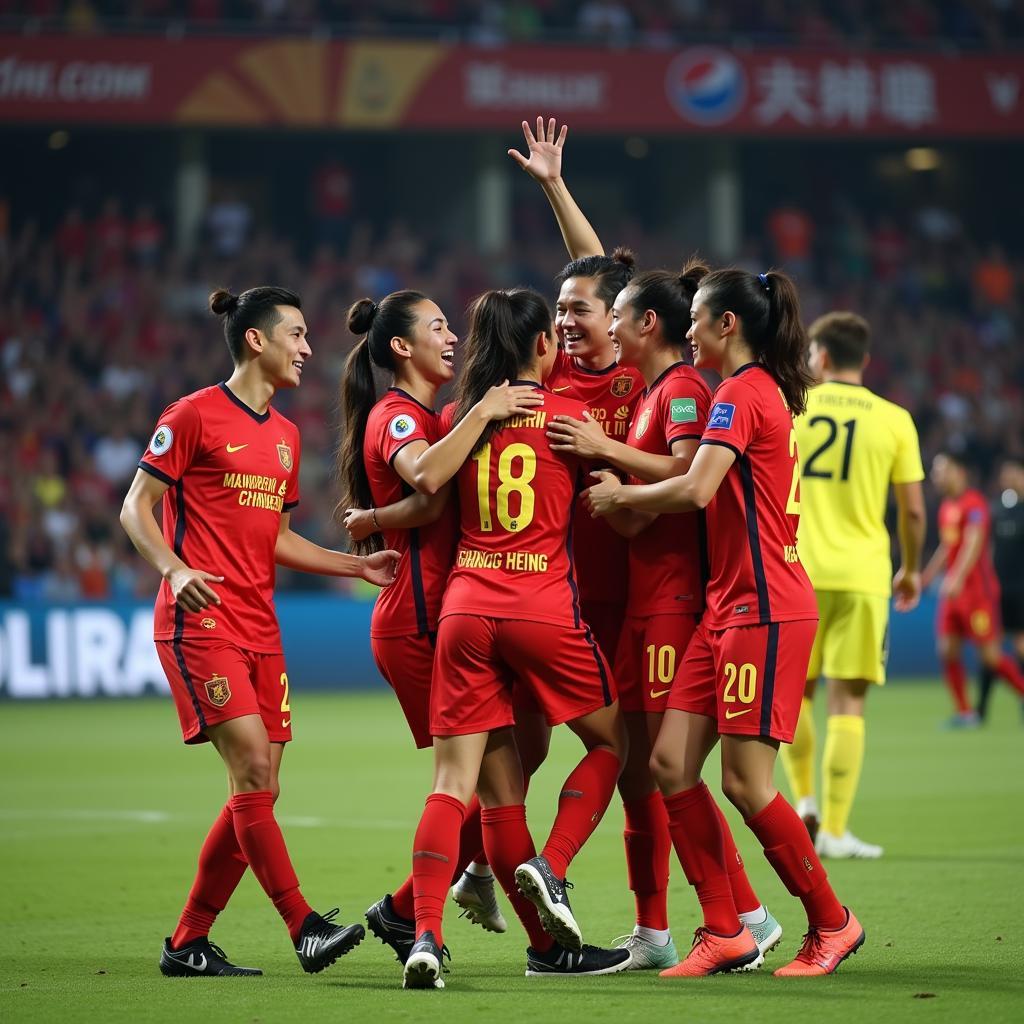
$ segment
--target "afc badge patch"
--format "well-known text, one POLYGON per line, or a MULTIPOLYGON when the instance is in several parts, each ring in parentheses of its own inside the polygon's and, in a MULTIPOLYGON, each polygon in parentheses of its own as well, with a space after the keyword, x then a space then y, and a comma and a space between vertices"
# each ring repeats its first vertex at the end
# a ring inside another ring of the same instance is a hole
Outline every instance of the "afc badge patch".
POLYGON ((282 438, 281 442, 276 445, 279 458, 281 464, 286 471, 290 472, 293 466, 292 450, 284 438, 282 438))
POLYGON ((157 428, 150 442, 149 450, 153 456, 160 456, 167 452, 172 446, 174 437, 171 427, 165 424, 161 424, 157 428))
POLYGON ((611 394, 617 398, 622 398, 628 395, 632 391, 634 382, 632 377, 626 373, 615 377, 612 381, 610 387, 611 394))
POLYGON ((636 439, 642 438, 648 427, 651 417, 651 410, 648 408, 643 411, 637 423, 635 434, 636 439))
POLYGON ((418 428, 414 418, 407 414, 400 414, 392 419, 389 426, 389 431, 392 437, 396 440, 401 440, 413 433, 418 428))
POLYGON ((229 682, 226 676, 215 675, 204 684, 207 696, 211 703, 218 708, 223 706, 231 699, 231 692, 229 682))

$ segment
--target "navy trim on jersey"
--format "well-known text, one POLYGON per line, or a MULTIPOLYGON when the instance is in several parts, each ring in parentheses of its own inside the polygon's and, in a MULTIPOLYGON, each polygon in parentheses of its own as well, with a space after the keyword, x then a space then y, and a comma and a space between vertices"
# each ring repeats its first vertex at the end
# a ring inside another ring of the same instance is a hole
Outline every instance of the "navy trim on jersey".
MULTIPOLYGON (((426 438, 422 437, 411 437, 396 448, 388 461, 388 465, 393 468, 394 461, 397 456, 407 445, 416 441, 426 441, 426 438)), ((403 479, 403 485, 406 483, 403 479)))
POLYGON ((698 440, 702 439, 702 434, 694 433, 687 433, 685 434, 675 435, 667 439, 667 442, 671 453, 671 446, 678 441, 697 439, 698 440))
POLYGON ((538 389, 545 390, 544 385, 539 382, 531 380, 509 380, 509 386, 529 386, 538 389))
POLYGON ((648 397, 662 384, 667 375, 679 367, 687 365, 682 359, 667 368, 653 381, 649 387, 645 387, 643 391, 643 397, 648 397))
POLYGON ((768 588, 760 540, 755 491, 752 466, 749 457, 741 456, 737 461, 743 488, 748 540, 759 605, 759 624, 764 625, 771 623, 771 613, 768 588))
MULTIPOLYGON (((409 551, 410 573, 417 623, 417 635, 429 634, 430 630, 422 571, 419 528, 410 528, 408 532, 409 536, 409 551)), ((403 480, 400 485, 403 497, 416 493, 410 485, 403 480)))
POLYGON ((584 628, 584 638, 590 647, 596 662, 601 681, 604 704, 607 708, 613 702, 606 669, 605 659, 592 635, 591 628, 587 624, 584 628))
POLYGON ((227 386, 226 382, 221 382, 217 385, 227 398, 246 413, 258 423, 264 423, 269 419, 271 414, 269 407, 265 413, 259 414, 234 394, 227 386))
MULTIPOLYGON (((172 646, 179 669, 186 686, 201 729, 205 729, 207 724, 192 681, 191 675, 186 665, 181 643, 184 630, 184 608, 176 602, 175 607, 175 628, 172 642, 172 646)), ((176 556, 182 557, 183 547, 186 530, 186 514, 183 482, 179 481, 175 484, 177 517, 173 542, 173 550, 176 556)))
POLYGON ((392 386, 387 389, 389 392, 396 393, 411 401, 425 411, 429 412, 433 415, 437 415, 436 411, 420 402, 413 396, 397 386, 392 386))
POLYGON ((587 375, 594 376, 601 376, 606 375, 620 368, 617 361, 602 369, 595 370, 587 368, 579 364, 576 356, 571 357, 574 371, 587 375))
POLYGON ((706 596, 706 591, 711 577, 706 508, 697 510, 699 560, 701 576, 701 589, 702 597, 706 596))
POLYGON ((743 453, 733 445, 723 440, 715 439, 702 438, 700 444, 717 445, 728 449, 733 452, 737 459, 738 460, 743 458, 743 453))
POLYGON ((573 495, 569 510, 568 527, 566 533, 566 551, 568 558, 567 580, 570 589, 574 621, 574 626, 579 629, 581 622, 581 616, 578 587, 575 580, 574 571, 573 530, 578 496, 582 492, 584 480, 582 467, 578 467, 573 495))
POLYGON ((169 486, 173 486, 177 484, 177 480, 171 477, 145 461, 141 460, 138 464, 138 468, 142 470, 157 479, 165 483, 169 486))
POLYGON ((753 361, 742 365, 735 370, 729 377, 735 377, 752 368, 758 367, 766 369, 763 365, 757 361, 753 361))
POLYGON ((288 502, 283 503, 283 511, 289 512, 293 509, 299 505, 299 500, 288 502))
POLYGON ((761 701, 760 737, 767 738, 771 736, 773 702, 776 675, 779 637, 780 627, 778 623, 769 623, 768 628, 766 647, 764 678, 761 701))

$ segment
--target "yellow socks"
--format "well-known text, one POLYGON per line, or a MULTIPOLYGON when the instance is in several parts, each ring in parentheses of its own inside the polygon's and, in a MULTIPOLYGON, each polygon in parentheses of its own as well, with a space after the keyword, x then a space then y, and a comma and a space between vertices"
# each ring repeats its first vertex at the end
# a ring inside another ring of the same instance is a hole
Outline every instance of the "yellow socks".
POLYGON ((823 818, 821 826, 824 831, 836 837, 844 835, 856 793, 862 768, 865 744, 865 723, 861 716, 837 715, 828 717, 823 757, 823 818))
POLYGON ((805 697, 802 702, 800 715, 792 745, 781 745, 781 759, 788 778, 793 800, 797 802, 814 796, 814 768, 816 740, 812 701, 805 697))

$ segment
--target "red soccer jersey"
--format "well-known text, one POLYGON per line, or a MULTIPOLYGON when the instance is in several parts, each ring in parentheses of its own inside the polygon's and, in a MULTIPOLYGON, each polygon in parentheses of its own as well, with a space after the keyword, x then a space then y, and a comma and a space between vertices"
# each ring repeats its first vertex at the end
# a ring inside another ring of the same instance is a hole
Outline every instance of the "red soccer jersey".
POLYGON ((222 601, 194 614, 177 605, 167 582, 162 582, 155 606, 154 635, 157 640, 200 639, 225 641, 261 654, 281 651, 280 633, 273 602, 276 546, 281 515, 299 502, 300 437, 295 425, 272 408, 258 415, 221 383, 181 398, 164 411, 139 467, 170 486, 163 498, 163 534, 167 543, 189 567, 225 577, 223 582, 210 584, 222 601))
MULTIPOLYGON (((707 581, 707 553, 705 514, 701 512, 661 515, 630 542, 629 549, 629 592, 628 611, 630 615, 648 616, 669 612, 701 613, 704 606, 704 591, 707 581)), ((679 362, 665 371, 644 391, 635 411, 627 441, 630 446, 652 454, 669 455, 675 441, 700 438, 707 423, 712 394, 701 376, 687 364, 679 362)), ((644 483, 639 478, 630 477, 628 483, 644 483)))
POLYGON ((543 407, 505 421, 482 449, 467 460, 456 477, 460 504, 461 536, 440 615, 466 614, 496 618, 525 620, 576 627, 580 625, 579 598, 572 553, 572 524, 576 497, 583 485, 583 468, 577 459, 552 452, 545 434, 547 420, 558 414, 580 418, 584 407, 579 401, 545 392, 543 407))
POLYGON ((991 515, 987 504, 982 494, 975 489, 969 489, 957 498, 946 498, 940 504, 938 519, 940 539, 948 548, 946 571, 950 570, 955 563, 962 547, 964 531, 968 525, 977 525, 983 530, 982 552, 965 579, 962 591, 951 603, 968 605, 995 604, 999 597, 999 587, 991 556, 991 515))
MULTIPOLYGON (((554 395, 563 392, 583 402, 592 417, 600 423, 608 436, 620 441, 626 440, 630 423, 644 386, 643 378, 637 370, 612 364, 605 369, 592 371, 582 367, 560 349, 555 365, 545 385, 554 395)), ((628 543, 601 518, 592 518, 584 506, 579 505, 574 524, 574 539, 581 600, 587 602, 621 604, 625 602, 628 583, 628 543)))
POLYGON ((709 558, 711 575, 706 594, 705 625, 713 630, 733 626, 818 618, 815 595, 797 553, 796 538, 799 515, 799 466, 792 415, 774 379, 760 364, 750 362, 720 384, 701 443, 727 446, 737 456, 708 509, 709 558))
MULTIPOLYGON (((400 552, 402 556, 394 583, 381 591, 377 599, 371 623, 371 638, 417 635, 436 631, 442 596, 453 556, 456 537, 455 516, 450 504, 435 523, 409 530, 385 530, 384 535, 386 546, 400 552)), ((395 503, 413 491, 392 466, 399 450, 414 441, 421 440, 431 445, 440 437, 438 415, 398 388, 390 388, 369 413, 363 447, 364 462, 374 503, 378 507, 395 503)))

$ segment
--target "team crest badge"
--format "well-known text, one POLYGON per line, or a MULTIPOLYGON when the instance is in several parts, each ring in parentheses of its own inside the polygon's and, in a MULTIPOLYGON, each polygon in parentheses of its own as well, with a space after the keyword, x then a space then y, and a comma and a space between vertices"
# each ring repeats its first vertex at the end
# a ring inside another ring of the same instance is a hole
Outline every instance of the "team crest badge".
POLYGON ((644 435, 648 427, 651 417, 651 409, 645 409, 638 420, 635 435, 638 440, 644 435))
POLYGON ((280 462, 285 471, 291 471, 293 464, 292 452, 290 447, 282 437, 281 442, 276 446, 280 462))
POLYGON ((414 418, 407 414, 400 414, 392 419, 389 426, 389 431, 392 437, 396 440, 401 440, 413 433, 418 428, 414 418))
POLYGON ((171 427, 165 424, 161 424, 157 428, 151 440, 149 447, 150 452, 155 456, 160 456, 167 452, 172 446, 174 437, 171 427))
POLYGON ((227 677, 215 675, 204 684, 208 698, 213 705, 217 707, 222 707, 231 699, 231 691, 227 677))
POLYGON ((610 390, 612 395, 617 398, 622 398, 628 395, 632 390, 634 382, 630 375, 624 374, 615 377, 611 383, 610 390))

